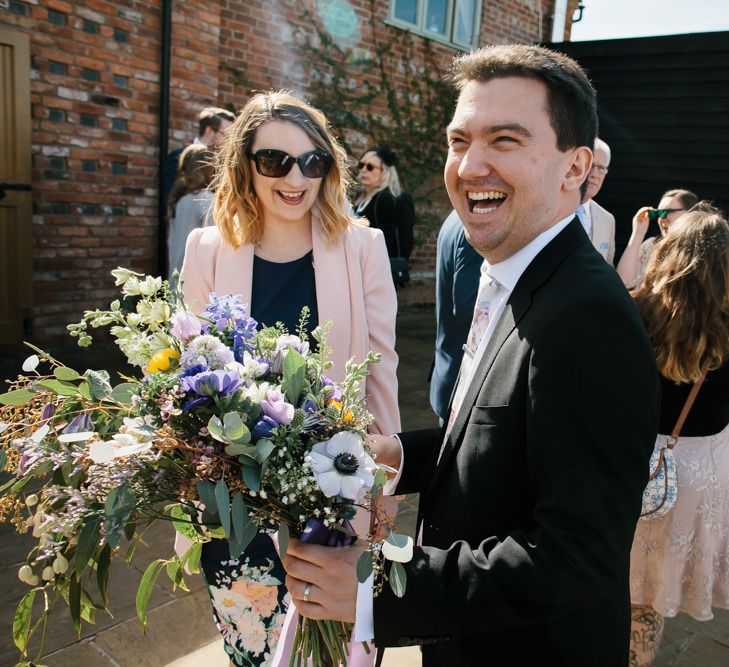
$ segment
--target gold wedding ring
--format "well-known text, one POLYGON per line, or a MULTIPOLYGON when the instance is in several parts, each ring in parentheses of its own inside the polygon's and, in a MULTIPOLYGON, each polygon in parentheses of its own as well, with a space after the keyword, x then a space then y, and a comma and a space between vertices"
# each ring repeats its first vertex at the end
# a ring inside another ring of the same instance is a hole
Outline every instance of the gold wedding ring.
POLYGON ((306 583, 305 588, 304 586, 303 597, 304 601, 308 602, 309 601, 309 597, 312 589, 312 583, 306 583))

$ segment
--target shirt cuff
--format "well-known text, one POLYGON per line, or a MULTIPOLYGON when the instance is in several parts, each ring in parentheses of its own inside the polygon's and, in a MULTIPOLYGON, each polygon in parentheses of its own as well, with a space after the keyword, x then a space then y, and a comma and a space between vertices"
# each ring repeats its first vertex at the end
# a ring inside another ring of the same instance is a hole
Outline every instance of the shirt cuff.
POLYGON ((374 633, 373 590, 374 573, 372 573, 364 583, 358 583, 356 603, 356 613, 353 640, 356 642, 364 642, 374 639, 374 633))
POLYGON ((392 434, 392 436, 397 442, 400 448, 400 465, 397 473, 394 478, 388 480, 383 487, 383 495, 393 495, 400 481, 404 464, 404 449, 400 438, 398 434, 392 434))

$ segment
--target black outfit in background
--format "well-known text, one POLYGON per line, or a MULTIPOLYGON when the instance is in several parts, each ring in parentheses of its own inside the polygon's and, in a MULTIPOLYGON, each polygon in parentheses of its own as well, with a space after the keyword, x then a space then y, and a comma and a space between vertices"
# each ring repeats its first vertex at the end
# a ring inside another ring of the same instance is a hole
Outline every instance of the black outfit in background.
POLYGON ((628 664, 630 622, 629 557, 656 435, 659 390, 653 350, 635 306, 613 268, 596 252, 576 217, 531 261, 512 292, 477 365, 437 465, 444 431, 432 429, 401 434, 405 460, 397 493, 420 491, 419 515, 424 545, 414 547, 412 561, 403 564, 408 579, 404 596, 398 599, 387 584, 374 600, 375 643, 379 646, 422 644, 423 667, 533 667, 550 664, 565 667, 618 667, 628 664))
MULTIPOLYGON (((722 367, 708 373, 681 431, 681 436, 687 437, 710 436, 721 432, 729 423, 729 358, 722 367)), ((670 434, 673 429, 693 385, 676 383, 661 376, 661 407, 658 433, 670 434)))
POLYGON ((402 257, 409 259, 413 246, 414 209, 410 195, 403 192, 399 197, 395 197, 388 187, 375 193, 363 210, 357 209, 357 215, 367 218, 371 227, 381 229, 384 235, 389 257, 402 257))

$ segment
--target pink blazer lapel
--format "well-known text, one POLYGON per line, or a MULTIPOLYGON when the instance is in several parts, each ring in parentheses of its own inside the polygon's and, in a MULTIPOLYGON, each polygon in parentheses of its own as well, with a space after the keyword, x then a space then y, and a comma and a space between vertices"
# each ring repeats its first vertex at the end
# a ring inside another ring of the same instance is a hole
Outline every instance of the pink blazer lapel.
POLYGON ((218 295, 231 294, 240 294, 243 302, 248 306, 249 313, 252 294, 252 277, 254 253, 254 246, 250 243, 233 250, 226 246, 225 251, 226 255, 225 261, 218 264, 214 282, 215 290, 218 295))
POLYGON ((351 311, 347 257, 343 241, 332 244, 327 243, 322 232, 317 211, 312 211, 312 237, 313 257, 316 285, 317 305, 320 325, 329 320, 333 322, 328 341, 333 350, 331 359, 342 376, 331 378, 340 382, 343 378, 344 370, 347 360, 353 355, 350 346, 352 340, 351 321, 351 311))

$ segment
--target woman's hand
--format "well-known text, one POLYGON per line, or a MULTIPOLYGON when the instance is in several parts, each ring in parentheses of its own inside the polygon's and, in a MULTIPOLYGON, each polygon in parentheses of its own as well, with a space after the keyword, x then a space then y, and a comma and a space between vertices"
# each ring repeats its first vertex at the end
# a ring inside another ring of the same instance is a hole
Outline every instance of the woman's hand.
POLYGON ((633 227, 632 235, 639 243, 644 240, 650 224, 649 212, 653 207, 645 206, 639 209, 632 219, 632 229, 633 227))
POLYGON ((383 464, 395 469, 399 469, 401 462, 401 446, 397 439, 393 436, 371 434, 367 436, 366 442, 375 456, 377 463, 383 464))

